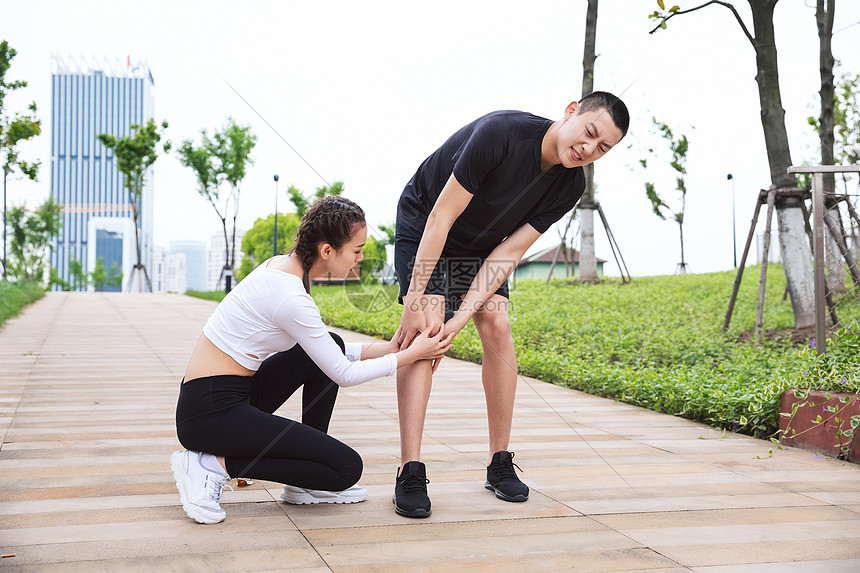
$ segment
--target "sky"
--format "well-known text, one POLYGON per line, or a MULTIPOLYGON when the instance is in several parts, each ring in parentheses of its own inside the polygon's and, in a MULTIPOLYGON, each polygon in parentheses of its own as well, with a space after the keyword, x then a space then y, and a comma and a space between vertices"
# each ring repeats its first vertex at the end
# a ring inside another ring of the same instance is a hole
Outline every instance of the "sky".
MULTIPOLYGON (((291 184, 307 192, 338 179, 345 182, 346 195, 364 207, 371 228, 394 222, 399 194, 419 164, 461 126, 492 110, 517 109, 560 120, 567 104, 581 95, 586 0, 379 2, 292 2, 93 1, 0 0, 0 36, 19 52, 7 77, 30 83, 6 98, 6 110, 23 112, 31 100, 37 103, 45 135, 21 146, 22 158, 42 160, 39 181, 9 180, 9 203, 35 206, 50 193, 50 54, 148 62, 155 81, 155 119, 169 121, 168 138, 176 144, 222 126, 228 117, 251 127, 258 139, 241 197, 238 226, 248 230, 256 219, 274 212, 276 173, 279 211, 291 211, 285 190, 291 184)), ((632 115, 630 132, 621 144, 594 165, 597 195, 632 276, 671 274, 680 260, 679 227, 652 214, 643 183, 651 181, 673 209, 680 203, 669 168, 652 159, 647 172, 638 167, 645 147, 660 143, 649 135, 652 116, 689 138, 685 231, 685 258, 691 272, 723 271, 733 268, 732 228, 734 219, 739 260, 759 189, 771 186, 759 111, 754 51, 729 10, 717 5, 670 20, 669 28, 652 35, 653 22, 646 17, 657 5, 650 0, 602 0, 599 7, 595 88, 621 95, 632 115)), ((818 43, 813 0, 782 0, 776 6, 775 21, 782 94, 793 164, 817 163, 817 138, 805 119, 818 113, 818 43)), ((155 243, 163 246, 180 239, 208 240, 221 226, 214 210, 198 195, 192 172, 172 156, 163 156, 155 163, 155 243)), ((837 6, 832 50, 843 71, 860 74, 860 1, 841 1, 837 6)), ((602 227, 596 226, 597 256, 607 260, 606 274, 619 275, 602 227)), ((540 238, 530 252, 559 243, 555 227, 540 238)), ((753 21, 746 1, 733 2, 750 29, 753 21)), ((701 2, 678 2, 683 9, 701 2)))

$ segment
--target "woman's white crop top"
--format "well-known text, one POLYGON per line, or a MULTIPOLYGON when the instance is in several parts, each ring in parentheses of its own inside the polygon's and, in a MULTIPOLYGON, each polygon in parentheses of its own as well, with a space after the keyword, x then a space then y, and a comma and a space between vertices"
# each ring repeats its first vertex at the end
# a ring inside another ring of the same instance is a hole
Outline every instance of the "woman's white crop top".
POLYGON ((211 342, 245 368, 256 371, 265 358, 272 353, 288 350, 298 343, 320 369, 340 386, 350 386, 383 376, 393 375, 397 368, 397 360, 394 354, 361 361, 361 343, 346 343, 346 356, 328 333, 313 299, 307 294, 300 277, 267 267, 270 258, 244 278, 222 301, 204 326, 203 332, 211 342))

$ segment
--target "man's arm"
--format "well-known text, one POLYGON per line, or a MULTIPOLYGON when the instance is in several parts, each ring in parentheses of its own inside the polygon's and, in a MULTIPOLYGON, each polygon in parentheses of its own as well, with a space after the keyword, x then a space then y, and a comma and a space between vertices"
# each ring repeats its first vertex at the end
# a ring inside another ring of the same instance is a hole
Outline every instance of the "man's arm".
POLYGON ((428 217, 416 256, 409 288, 404 300, 404 309, 401 318, 402 335, 400 342, 406 346, 416 334, 428 326, 422 299, 426 286, 443 250, 451 226, 467 207, 473 196, 460 184, 452 173, 428 217))
POLYGON ((445 325, 446 333, 457 332, 463 328, 473 316, 513 272, 524 254, 541 235, 537 230, 527 223, 510 235, 492 251, 478 271, 460 308, 453 318, 445 325))

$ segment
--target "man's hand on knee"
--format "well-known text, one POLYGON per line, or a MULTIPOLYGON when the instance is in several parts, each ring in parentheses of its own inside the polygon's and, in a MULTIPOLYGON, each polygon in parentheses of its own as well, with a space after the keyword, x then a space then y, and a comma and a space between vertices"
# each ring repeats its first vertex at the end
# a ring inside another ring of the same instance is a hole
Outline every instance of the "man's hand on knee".
POLYGON ((434 336, 442 329, 444 321, 444 298, 439 295, 408 295, 403 300, 404 308, 401 316, 399 342, 401 349, 408 348, 416 336, 429 326, 434 325, 430 335, 434 336))

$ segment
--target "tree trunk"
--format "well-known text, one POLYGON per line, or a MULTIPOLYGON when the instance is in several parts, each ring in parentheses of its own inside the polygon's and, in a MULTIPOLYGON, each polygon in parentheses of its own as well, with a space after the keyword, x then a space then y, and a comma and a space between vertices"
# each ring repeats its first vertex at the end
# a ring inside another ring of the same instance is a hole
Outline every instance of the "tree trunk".
MULTIPOLYGON (((138 282, 138 292, 143 292, 143 287, 142 280, 143 282, 141 258, 141 250, 138 226, 139 212, 138 206, 132 194, 130 193, 131 196, 133 216, 133 223, 135 232, 136 248, 136 264, 135 268, 137 272, 138 282)), ((129 284, 129 290, 131 291, 133 285, 129 284)))
MULTIPOLYGON (((594 164, 588 164, 584 169, 586 187, 580 203, 580 223, 581 241, 579 263, 579 280, 586 282, 598 282, 599 278, 597 272, 594 226, 594 164)), ((598 11, 598 0, 588 0, 583 61, 582 94, 584 96, 593 91, 594 67, 596 56, 596 30, 598 11)))
MULTIPOLYGON (((834 61, 831 45, 834 16, 835 0, 817 0, 815 13, 819 39, 820 73, 820 97, 819 136, 821 151, 821 165, 834 165, 834 80, 833 71, 834 61)), ((834 240, 826 240, 827 289, 831 292, 845 292, 845 275, 841 253, 834 240)), ((840 217, 837 201, 826 201, 828 210, 825 216, 834 224, 840 217)), ((835 176, 831 174, 823 174, 825 196, 835 193, 835 176)))
POLYGON ((4 166, 3 171, 3 258, 2 262, 3 268, 2 270, 3 274, 3 280, 7 281, 7 268, 8 264, 7 257, 7 178, 8 172, 4 166))
MULTIPOLYGON (((778 0, 749 0, 754 22, 754 45, 756 53, 757 73, 756 77, 761 105, 761 117, 773 187, 778 189, 796 187, 796 178, 786 172, 792 163, 785 124, 778 77, 777 53, 773 21, 774 7, 778 0)), ((780 198, 777 204, 777 214, 781 251, 795 319, 795 328, 805 328, 815 324, 812 255, 804 230, 804 225, 799 198, 780 198)))
POLYGON ((838 234, 844 237, 837 201, 826 201, 828 208, 824 215, 826 224, 824 232, 826 252, 825 250, 827 271, 826 278, 826 290, 831 293, 846 293, 844 259, 839 244, 833 235, 838 234))
MULTIPOLYGON (((229 269, 229 242, 226 221, 226 212, 225 217, 221 219, 222 221, 222 227, 225 243, 225 260, 221 275, 221 276, 225 278, 225 288, 226 292, 229 292, 229 284, 227 284, 228 279, 226 276, 226 270, 229 269)), ((220 278, 219 280, 218 286, 220 286, 220 278)))

